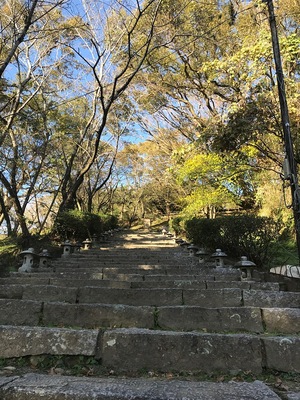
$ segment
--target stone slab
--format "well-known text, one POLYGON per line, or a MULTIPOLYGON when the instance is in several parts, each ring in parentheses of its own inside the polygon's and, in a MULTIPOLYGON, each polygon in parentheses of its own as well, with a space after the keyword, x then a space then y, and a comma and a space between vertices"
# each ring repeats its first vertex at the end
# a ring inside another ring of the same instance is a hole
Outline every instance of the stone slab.
POLYGON ((81 330, 57 328, 33 327, 0 326, 0 358, 6 358, 21 357, 29 355, 38 355, 42 354, 59 355, 83 355, 92 356, 96 354, 98 337, 98 330, 81 330))
POLYGON ((0 279, 0 285, 17 284, 21 285, 28 284, 49 284, 49 277, 40 277, 36 275, 34 276, 27 276, 27 274, 24 276, 12 276, 5 278, 0 279))
POLYGON ((104 332, 102 346, 102 362, 104 366, 119 371, 137 371, 145 369, 152 370, 180 372, 185 371, 194 371, 208 373, 214 372, 227 373, 247 370, 259 374, 262 370, 262 360, 261 343, 259 337, 243 334, 229 335, 188 332, 189 333, 149 330, 132 328, 134 329, 124 329, 108 330, 104 332))
POLYGON ((214 275, 216 281, 223 281, 221 280, 230 281, 240 281, 240 272, 237 270, 226 267, 224 268, 207 268, 207 272, 214 275))
POLYGON ((155 273, 166 274, 164 268, 162 267, 158 268, 157 266, 142 265, 138 265, 133 268, 131 267, 105 267, 103 268, 103 272, 104 276, 114 275, 121 274, 131 275, 134 274, 149 275, 155 273))
POLYGON ((162 380, 109 378, 92 378, 78 377, 52 376, 33 374, 27 374, 21 377, 5 378, 0 378, 0 397, 6 400, 38 400, 42 398, 46 400, 136 400, 237 400, 245 399, 250 400, 281 400, 278 396, 264 384, 260 381, 256 381, 252 383, 238 382, 219 383, 207 382, 171 381, 162 380))
POLYGON ((155 274, 151 274, 149 275, 145 275, 144 277, 144 281, 150 281, 154 282, 156 281, 160 282, 175 281, 183 281, 181 280, 190 281, 199 281, 199 279, 204 280, 204 277, 200 277, 196 275, 188 274, 180 275, 182 274, 174 275, 169 275, 155 274))
POLYGON ((135 274, 131 274, 113 273, 103 273, 103 279, 106 280, 113 280, 126 281, 143 281, 144 277, 144 275, 136 273, 135 274))
POLYGON ((23 294, 23 290, 25 286, 26 285, 12 284, 3 284, 5 285, 0 285, 0 298, 5 299, 22 299, 23 294))
POLYGON ((251 281, 250 284, 250 289, 253 290, 263 290, 280 291, 280 283, 274 282, 255 282, 251 281))
POLYGON ((277 292, 264 290, 243 290, 243 301, 245 306, 259 307, 264 308, 300 308, 300 292, 287 292, 281 291, 277 292))
POLYGON ((287 336, 283 337, 266 337, 262 338, 264 346, 264 350, 266 355, 266 363, 265 367, 269 369, 286 372, 295 372, 300 373, 300 337, 296 336, 287 336))
POLYGON ((273 333, 274 332, 278 333, 293 334, 300 334, 300 308, 269 308, 267 309, 262 309, 262 315, 266 331, 273 333))
POLYGON ((246 290, 266 290, 279 291, 279 283, 264 282, 242 281, 206 281, 208 290, 209 289, 226 288, 238 288, 246 290))
POLYGON ((294 393, 289 392, 288 394, 287 392, 287 397, 286 395, 287 400, 300 400, 300 392, 294 393))
POLYGON ((176 281, 168 280, 164 280, 160 281, 149 281, 135 282, 131 282, 131 288, 179 288, 184 289, 182 288, 191 289, 206 289, 206 282, 204 281, 188 280, 180 280, 176 281))
POLYGON ((106 287, 117 288, 130 288, 131 286, 130 282, 124 281, 107 280, 99 279, 78 279, 58 278, 51 278, 50 280, 50 284, 56 286, 65 286, 72 287, 89 286, 106 287))
POLYGON ((69 273, 82 274, 86 272, 93 273, 97 273, 99 276, 103 277, 103 275, 102 268, 93 268, 85 266, 73 268, 73 267, 69 265, 69 266, 60 267, 55 269, 57 272, 66 274, 67 276, 69 273))
POLYGON ((76 272, 71 270, 66 272, 61 271, 57 270, 53 275, 52 278, 62 279, 91 280, 89 279, 96 280, 102 280, 103 276, 102 272, 100 273, 86 270, 82 272, 76 272))
POLYGON ((83 287, 79 289, 78 302, 81 303, 91 303, 114 304, 123 304, 135 306, 148 306, 171 305, 182 305, 182 289, 117 289, 90 287, 83 287))
POLYGON ((45 303, 43 311, 43 322, 45 325, 66 326, 79 326, 83 328, 104 328, 127 327, 154 328, 154 307, 140 306, 136 307, 132 306, 117 304, 119 305, 95 304, 75 304, 53 303, 45 303))
POLYGON ((77 299, 78 288, 66 287, 62 290, 61 286, 45 285, 36 285, 32 286, 28 285, 24 287, 22 299, 27 300, 32 300, 62 302, 75 303, 77 299))
POLYGON ((43 303, 29 300, 9 299, 0 299, 0 325, 23 325, 34 326, 39 324, 40 319, 42 311, 42 304, 43 303))
POLYGON ((242 292, 240 289, 232 288, 224 289, 207 289, 203 290, 183 289, 183 305, 193 305, 203 307, 211 308, 230 307, 238 307, 242 305, 242 292))
POLYGON ((207 281, 206 283, 207 289, 216 289, 231 288, 248 289, 248 291, 251 287, 249 282, 243 281, 207 281))
POLYGON ((213 332, 243 332, 260 333, 264 332, 261 315, 261 310, 258 308, 247 308, 243 307, 229 308, 206 308, 191 306, 181 306, 177 307, 159 307, 157 310, 157 319, 158 325, 161 329, 185 331, 198 330, 213 332))

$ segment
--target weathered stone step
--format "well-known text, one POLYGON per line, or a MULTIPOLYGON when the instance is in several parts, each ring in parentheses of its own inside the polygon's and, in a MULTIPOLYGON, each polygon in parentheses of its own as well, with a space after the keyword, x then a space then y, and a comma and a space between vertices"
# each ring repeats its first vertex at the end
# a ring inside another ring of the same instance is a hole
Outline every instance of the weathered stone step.
MULTIPOLYGON (((30 300, 51 301, 55 301, 73 303, 94 303, 115 304, 138 305, 151 305, 155 306, 166 305, 197 305, 207 307, 212 307, 225 306, 232 307, 242 305, 242 290, 233 288, 215 290, 203 289, 205 290, 181 289, 167 289, 163 288, 157 289, 120 289, 92 287, 81 287, 79 288, 65 287, 63 291, 60 286, 53 286, 49 285, 41 286, 24 285, 21 295, 20 291, 15 298, 20 298, 30 300)), ((1 294, 1 286, 0 289, 0 298, 6 297, 1 294)), ((9 291, 8 288, 4 295, 9 291)))
POLYGON ((0 328, 0 353, 2 358, 10 358, 44 354, 53 355, 77 355, 96 356, 98 351, 99 330, 85 329, 75 329, 38 327, 2 325, 0 328))
POLYGON ((155 329, 155 320, 156 310, 154 307, 98 304, 71 304, 54 302, 46 303, 30 300, 12 300, 0 299, 0 325, 41 326, 74 327, 86 328, 90 329, 99 328, 130 327, 135 327, 155 329))
POLYGON ((156 309, 156 321, 158 326, 164 330, 190 331, 197 330, 201 330, 211 332, 244 332, 262 333, 264 332, 275 333, 300 334, 300 309, 296 308, 269 308, 247 307, 234 307, 212 308, 207 308, 195 306, 178 306, 174 307, 164 306, 156 309))
POLYGON ((87 286, 93 286, 110 288, 129 289, 131 286, 131 282, 123 280, 123 281, 114 280, 96 279, 87 280, 83 279, 53 278, 51 278, 49 283, 50 285, 59 286, 82 287, 87 286))
POLYGON ((100 400, 158 400, 169 400, 173 399, 182 400, 238 400, 242 399, 253 400, 281 400, 269 387, 259 381, 251 383, 233 381, 228 383, 199 382, 160 380, 149 379, 95 378, 52 376, 33 374, 27 374, 23 376, 7 377, 9 378, 0 377, 0 397, 6 400, 39 400, 42 396, 44 400, 56 400, 60 399, 69 400, 85 400, 89 399, 100 400))
POLYGON ((191 260, 189 258, 187 261, 182 259, 174 261, 169 257, 160 260, 158 259, 138 259, 125 255, 121 258, 117 259, 113 257, 112 259, 108 260, 103 259, 100 257, 96 259, 89 259, 85 257, 79 258, 63 258, 60 260, 50 263, 55 266, 78 266, 83 265, 98 266, 98 265, 110 267, 125 267, 138 266, 142 265, 149 266, 155 268, 162 268, 165 266, 175 267, 186 266, 190 264, 191 260))
POLYGON ((170 280, 158 281, 148 281, 146 278, 145 281, 141 281, 131 282, 131 288, 160 288, 175 288, 198 289, 213 289, 232 288, 262 290, 266 290, 279 291, 281 286, 277 283, 266 282, 244 281, 215 281, 213 276, 209 276, 201 280, 180 280, 174 281, 170 280))
MULTIPOLYGON (((183 280, 199 280, 199 278, 206 279, 206 276, 202 274, 195 274, 187 272, 181 274, 176 271, 175 273, 169 272, 166 274, 156 274, 158 273, 146 274, 140 273, 130 274, 118 273, 106 272, 102 274, 103 279, 129 280, 134 281, 150 281, 183 280)), ((216 274, 212 271, 213 275, 209 275, 207 279, 218 280, 229 280, 238 281, 241 280, 237 277, 230 277, 223 275, 216 274)), ((89 273, 94 276, 95 276, 96 271, 89 273)), ((84 273, 84 270, 80 270, 79 273, 84 273)), ((67 276, 67 271, 62 272, 67 276)))
POLYGON ((78 277, 86 279, 101 279, 108 280, 137 281, 166 281, 185 280, 187 281, 203 279, 208 280, 240 281, 240 277, 236 275, 237 276, 228 276, 216 273, 212 270, 210 275, 205 275, 197 272, 197 274, 190 273, 190 271, 185 271, 186 273, 179 274, 176 270, 175 273, 170 272, 164 273, 151 273, 145 274, 141 271, 142 272, 134 271, 137 273, 128 274, 130 273, 123 273, 103 272, 102 268, 95 269, 81 268, 79 269, 60 269, 56 271, 56 275, 62 277, 78 277))
POLYGON ((84 286, 93 286, 117 288, 166 288, 206 289, 233 288, 261 290, 265 290, 280 291, 280 286, 278 283, 272 282, 238 281, 215 281, 215 276, 207 276, 202 280, 179 280, 147 281, 149 280, 131 282, 123 280, 124 281, 102 279, 103 275, 100 279, 79 279, 69 278, 65 276, 59 278, 54 274, 44 278, 36 276, 28 277, 20 277, 0 278, 0 285, 19 284, 43 285, 66 286, 71 286, 75 287, 84 286))
POLYGON ((0 285, 0 298, 47 301, 54 301, 72 303, 92 303, 115 304, 138 305, 151 305, 155 306, 168 305, 194 305, 204 307, 237 307, 242 305, 250 307, 272 308, 276 307, 283 308, 300 308, 300 292, 277 292, 265 290, 247 290, 236 288, 210 289, 172 289, 166 288, 150 289, 146 288, 140 289, 124 289, 93 286, 77 287, 65 287, 62 291, 62 286, 46 285, 0 285))
POLYGON ((103 333, 102 352, 102 365, 120 372, 125 371, 138 371, 144 369, 167 371, 201 371, 207 373, 219 371, 228 372, 249 370, 255 373, 259 373, 264 369, 270 369, 300 372, 300 338, 296 336, 283 337, 261 336, 246 334, 234 334, 230 335, 189 332, 185 333, 179 332, 157 331, 132 328, 134 329, 122 329, 108 330, 103 333))
POLYGON ((141 328, 171 330, 184 331, 229 332, 244 332, 261 333, 265 332, 295 334, 300 334, 300 309, 288 308, 281 309, 267 308, 263 309, 250 307, 239 307, 207 308, 195 306, 165 306, 159 307, 99 304, 73 304, 53 302, 42 302, 30 300, 12 300, 0 299, 0 325, 45 326, 92 328, 136 327, 141 328))
POLYGON ((263 369, 287 372, 300 372, 300 336, 281 336, 242 334, 201 333, 193 332, 175 332, 133 328, 123 328, 103 331, 93 330, 38 327, 0 326, 0 353, 2 358, 13 358, 31 355, 79 355, 92 356, 101 361, 103 368, 112 369, 118 373, 124 372, 128 373, 144 370, 154 370, 166 372, 236 373, 240 371, 252 371, 252 373, 261 373, 263 369))
POLYGON ((185 257, 189 257, 190 255, 187 251, 183 251, 182 248, 173 245, 165 247, 163 244, 159 246, 153 246, 150 248, 144 247, 140 247, 138 243, 134 243, 133 245, 124 247, 120 246, 116 246, 116 243, 111 243, 110 246, 104 247, 102 246, 93 248, 87 251, 83 251, 71 253, 72 257, 80 256, 91 257, 89 258, 98 257, 108 258, 113 257, 121 257, 124 255, 128 255, 134 258, 158 258, 170 256, 172 257, 177 256, 185 257))

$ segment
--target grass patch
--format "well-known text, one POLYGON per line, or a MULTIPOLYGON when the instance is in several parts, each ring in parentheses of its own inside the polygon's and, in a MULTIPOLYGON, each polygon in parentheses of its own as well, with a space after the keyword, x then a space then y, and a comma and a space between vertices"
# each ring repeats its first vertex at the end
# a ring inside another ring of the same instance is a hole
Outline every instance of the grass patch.
POLYGON ((20 251, 20 247, 18 241, 14 238, 4 238, 0 240, 0 256, 1 260, 0 265, 0 277, 7 276, 9 273, 9 271, 14 270, 17 264, 18 260, 18 255, 20 251))

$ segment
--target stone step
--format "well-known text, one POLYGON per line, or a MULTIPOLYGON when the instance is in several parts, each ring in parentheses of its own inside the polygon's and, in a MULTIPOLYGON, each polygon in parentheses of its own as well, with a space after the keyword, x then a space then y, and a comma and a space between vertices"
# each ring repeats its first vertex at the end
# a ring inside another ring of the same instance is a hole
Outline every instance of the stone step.
MULTIPOLYGON (((186 289, 167 289, 163 288, 157 289, 119 289, 109 288, 89 287, 82 287, 78 288, 66 287, 62 291, 60 286, 53 286, 49 285, 41 286, 24 285, 22 295, 14 298, 21 298, 25 300, 55 301, 71 303, 92 303, 115 304, 159 306, 164 305, 196 305, 206 307, 215 307, 222 306, 233 307, 242 305, 242 290, 233 288, 214 290, 206 289, 202 290, 186 289)), ((0 298, 2 297, 0 286, 0 298)))
POLYGON ((209 373, 217 371, 221 372, 238 371, 246 369, 258 374, 264 369, 300 372, 300 338, 297 336, 281 337, 238 334, 227 335, 189 332, 188 333, 159 331, 132 328, 134 329, 122 329, 108 330, 103 333, 102 352, 102 365, 120 371, 137 371, 143 369, 166 371, 174 370, 179 371, 200 371, 209 373))
POLYGON ((243 305, 249 307, 274 308, 300 308, 300 292, 290 292, 262 290, 248 290, 236 288, 205 289, 157 288, 147 289, 149 288, 125 289, 95 286, 73 287, 65 286, 62 291, 62 286, 46 285, 28 285, 0 285, 0 298, 9 299, 37 300, 42 301, 54 301, 72 303, 92 303, 115 304, 160 306, 165 305, 194 305, 204 307, 237 307, 243 305))
MULTIPOLYGON (((167 257, 164 259, 159 260, 155 259, 151 260, 147 259, 136 259, 129 256, 125 256, 117 260, 114 258, 110 260, 105 260, 101 258, 97 259, 76 258, 63 258, 59 261, 51 262, 51 265, 58 267, 62 266, 66 267, 81 266, 89 266, 94 267, 99 265, 108 267, 114 267, 129 268, 133 266, 139 266, 143 265, 154 268, 164 268, 165 266, 172 267, 186 267, 191 264, 191 260, 178 260, 177 262, 167 257)), ((199 266, 201 264, 195 264, 195 266, 199 266)))
POLYGON ((129 373, 144 370, 180 373, 187 372, 216 373, 237 373, 244 370, 254 373, 260 373, 264 370, 269 370, 287 372, 300 372, 300 336, 282 336, 242 334, 232 334, 158 331, 154 330, 134 328, 122 328, 109 330, 83 329, 70 329, 62 328, 6 326, 1 325, 0 330, 1 339, 0 346, 0 353, 2 358, 17 358, 32 355, 73 355, 91 356, 100 361, 102 366, 107 369, 112 369, 118 373, 129 373))
POLYGON ((271 282, 239 281, 215 281, 215 276, 206 276, 204 280, 180 280, 174 281, 170 280, 158 281, 137 281, 131 282, 123 280, 124 281, 102 279, 103 275, 100 279, 78 279, 63 277, 55 277, 54 273, 48 277, 40 277, 36 276, 26 277, 18 277, 0 278, 0 285, 48 285, 72 287, 91 286, 117 288, 134 288, 132 289, 141 288, 165 288, 198 289, 212 289, 231 288, 278 291, 281 289, 279 283, 271 282))
POLYGON ((281 400, 267 385, 259 381, 251 383, 241 382, 195 382, 175 380, 165 380, 138 378, 96 378, 78 377, 39 375, 31 373, 23 376, 0 377, 0 397, 6 400, 37 400, 42 396, 44 400, 53 400, 57 399, 72 400, 85 400, 89 399, 102 400, 126 400, 130 399, 134 400, 155 400, 159 399, 164 400, 176 399, 181 400, 237 400, 241 399, 254 400, 281 400))
POLYGON ((132 282, 123 280, 123 281, 114 280, 96 279, 78 279, 58 278, 50 278, 50 280, 49 284, 55 286, 78 287, 83 286, 92 286, 110 288, 127 289, 131 288, 131 283, 132 282))
POLYGON ((85 328, 97 328, 132 327, 169 330, 190 331, 194 330, 212 332, 252 332, 256 333, 271 332, 293 334, 300 334, 300 308, 269 308, 247 307, 232 307, 212 308, 196 306, 133 306, 121 304, 88 303, 78 304, 61 303, 56 301, 48 302, 29 300, 7 299, 0 299, 0 324, 4 325, 53 326, 69 326, 85 328))
POLYGON ((11 358, 45 354, 52 355, 73 355, 96 356, 98 351, 98 342, 99 330, 85 329, 73 329, 32 326, 22 326, 2 325, 0 328, 0 334, 1 338, 0 345, 0 350, 1 358, 11 358))
POLYGON ((155 319, 156 311, 155 307, 100 304, 73 304, 54 302, 44 302, 29 300, 20 300, 14 299, 10 300, 4 299, 0 299, 0 325, 41 326, 74 327, 86 328, 90 329, 99 328, 130 327, 135 327, 155 329, 155 319))
POLYGON ((55 272, 43 272, 45 271, 30 273, 26 274, 26 275, 18 273, 11 273, 10 278, 0 278, 0 284, 19 283, 21 282, 25 284, 33 282, 49 283, 51 278, 57 279, 98 280, 110 280, 105 277, 109 276, 116 280, 124 280, 128 281, 131 277, 133 282, 140 281, 152 281, 158 285, 162 282, 171 281, 177 282, 178 281, 187 281, 185 282, 200 281, 204 282, 207 281, 214 281, 239 282, 241 278, 237 275, 231 275, 221 274, 215 270, 211 270, 206 273, 200 273, 195 275, 189 274, 188 275, 175 273, 177 274, 156 274, 158 273, 150 274, 125 274, 121 273, 117 274, 103 274, 103 269, 101 268, 90 270, 86 268, 79 270, 74 270, 70 269, 66 270, 59 270, 55 272))
POLYGON ((180 280, 174 281, 170 280, 160 281, 148 281, 146 278, 145 281, 141 281, 131 282, 131 288, 160 288, 175 288, 198 289, 213 289, 232 288, 262 290, 266 290, 279 291, 281 286, 277 283, 266 282, 244 281, 215 281, 213 276, 211 277, 207 276, 204 280, 180 280))
POLYGON ((233 276, 231 275, 219 274, 213 271, 209 275, 207 274, 205 275, 197 272, 197 274, 192 273, 189 271, 185 271, 185 273, 178 273, 177 271, 174 273, 170 272, 164 273, 148 273, 139 272, 135 270, 136 273, 131 273, 103 272, 102 268, 94 269, 81 268, 79 269, 65 269, 61 268, 55 272, 56 275, 62 277, 80 277, 92 279, 117 280, 134 281, 151 281, 184 280, 199 280, 200 278, 203 280, 209 280, 240 281, 240 276, 238 275, 233 276))
POLYGON ((73 304, 54 302, 43 302, 30 300, 0 299, 0 325, 77 327, 90 329, 99 328, 132 327, 184 331, 227 332, 243 332, 262 333, 267 332, 279 334, 300 334, 300 308, 285 308, 281 309, 273 308, 236 307, 208 308, 196 306, 164 306, 160 307, 99 304, 73 304))

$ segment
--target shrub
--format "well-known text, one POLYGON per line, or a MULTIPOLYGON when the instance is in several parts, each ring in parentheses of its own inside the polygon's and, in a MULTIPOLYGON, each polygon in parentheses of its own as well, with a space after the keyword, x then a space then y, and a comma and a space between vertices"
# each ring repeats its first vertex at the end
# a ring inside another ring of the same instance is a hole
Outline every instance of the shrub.
POLYGON ((194 243, 213 251, 217 248, 220 248, 227 253, 230 257, 237 258, 243 256, 247 256, 249 260, 255 262, 258 267, 266 267, 270 260, 271 256, 271 244, 278 239, 279 233, 274 220, 266 217, 259 217, 251 215, 243 216, 231 216, 213 219, 193 219, 186 222, 186 228, 188 236, 194 243))
POLYGON ((55 231, 61 238, 66 239, 70 239, 83 240, 88 237, 91 238, 94 234, 98 235, 107 230, 115 228, 117 225, 117 221, 116 217, 108 215, 102 215, 79 211, 77 210, 72 210, 63 212, 58 215, 55 222, 55 231))
POLYGON ((193 243, 198 244, 210 250, 214 250, 218 247, 220 247, 219 241, 219 222, 217 219, 197 218, 193 218, 192 220, 188 220, 185 222, 185 226, 187 234, 187 238, 193 242, 193 243))
POLYGON ((101 219, 102 223, 102 231, 106 231, 110 229, 114 229, 118 227, 118 218, 114 215, 101 214, 97 214, 97 216, 101 219))
POLYGON ((176 235, 177 236, 185 233, 185 230, 183 225, 184 223, 184 221, 182 217, 176 217, 172 219, 172 227, 176 235))

